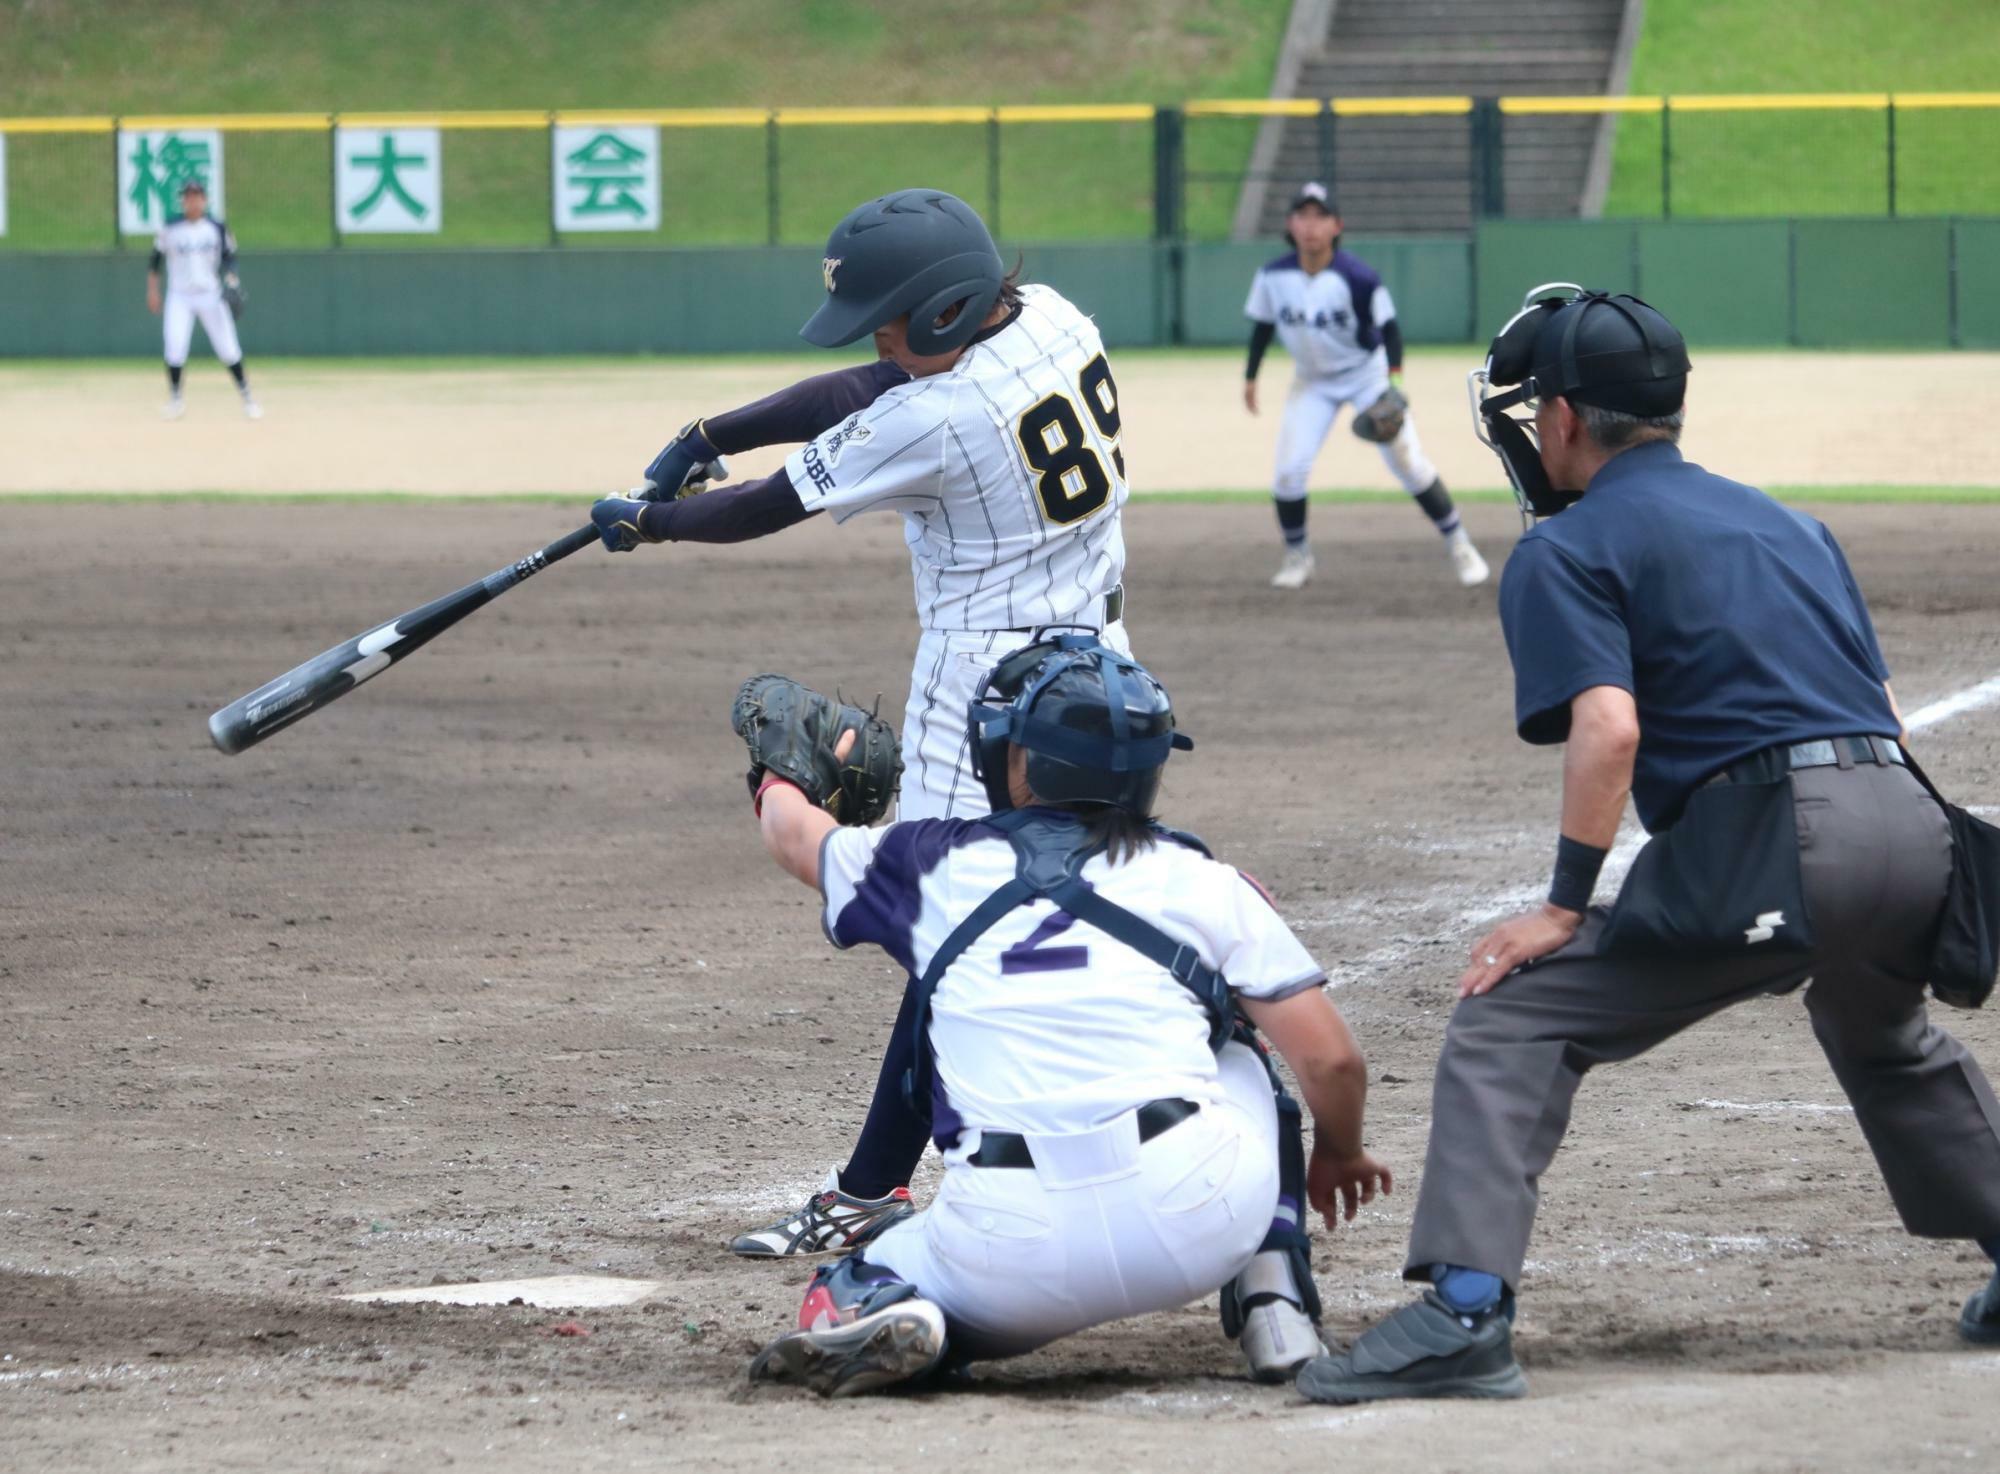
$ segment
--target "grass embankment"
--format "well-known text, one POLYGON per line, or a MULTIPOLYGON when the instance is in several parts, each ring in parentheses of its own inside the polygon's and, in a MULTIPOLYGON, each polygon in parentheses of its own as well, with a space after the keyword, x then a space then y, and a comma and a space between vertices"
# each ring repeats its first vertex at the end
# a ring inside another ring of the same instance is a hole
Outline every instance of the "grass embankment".
MULTIPOLYGON (((1857 0, 1649 0, 1628 88, 1633 95, 1685 94, 2000 91, 2000 7, 1991 0, 1908 0, 1893 6, 1857 0)), ((1882 215, 1889 203, 1888 119, 1883 110, 1676 113, 1671 120, 1671 212, 1676 216, 1882 215)), ((2000 109, 1896 110, 1896 210, 1906 215, 2000 213, 2000 109)), ((1662 213, 1661 121, 1635 114, 1619 119, 1607 216, 1657 216, 1662 213)))
MULTIPOLYGON (((1068 0, 925 0, 575 0, 559 7, 542 0, 351 0, 317 6, 294 0, 96 0, 84 7, 0 0, 0 113, 15 115, 845 106, 1176 101, 1195 96, 1264 96, 1289 8, 1282 0, 1151 0, 1138 16, 1124 6, 1077 7, 1068 0)), ((997 181, 989 178, 989 138, 984 124, 785 127, 776 132, 780 240, 810 245, 855 201, 918 181, 954 190, 986 210, 997 192, 1001 231, 1020 240, 1145 236, 1152 227, 1151 123, 1012 123, 1000 129, 997 181)), ((582 244, 762 243, 769 234, 768 140, 763 127, 672 129, 663 134, 662 229, 573 239, 582 244)), ((549 137, 541 129, 448 132, 444 137, 444 230, 438 235, 350 239, 350 245, 534 245, 548 240, 549 137)), ((112 142, 103 136, 15 136, 8 139, 9 231, 0 248, 96 248, 111 244, 112 142)), ((261 249, 326 246, 331 238, 328 138, 316 133, 231 133, 224 142, 229 222, 261 249)), ((1190 130, 1193 169, 1240 175, 1255 125, 1216 119, 1190 130)), ((1236 202, 1234 185, 1214 184, 1189 201, 1198 223, 1221 230, 1236 202)))

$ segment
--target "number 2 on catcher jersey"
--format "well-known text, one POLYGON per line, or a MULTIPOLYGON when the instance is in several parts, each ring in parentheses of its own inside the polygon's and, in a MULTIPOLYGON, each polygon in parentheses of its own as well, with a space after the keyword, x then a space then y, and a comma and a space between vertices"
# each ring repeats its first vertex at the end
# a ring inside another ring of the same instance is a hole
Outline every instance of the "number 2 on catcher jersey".
MULTIPOLYGON (((1077 521, 1101 509, 1109 499, 1111 484, 1101 456, 1089 443, 1074 402, 1067 394, 1051 393, 1023 414, 1017 426, 1017 436, 1030 469, 1036 473, 1036 494, 1048 521, 1060 525, 1077 521)), ((1101 437, 1108 444, 1119 476, 1126 474, 1122 452, 1117 444, 1122 426, 1116 389, 1106 357, 1101 353, 1090 359, 1078 376, 1077 393, 1101 437)))

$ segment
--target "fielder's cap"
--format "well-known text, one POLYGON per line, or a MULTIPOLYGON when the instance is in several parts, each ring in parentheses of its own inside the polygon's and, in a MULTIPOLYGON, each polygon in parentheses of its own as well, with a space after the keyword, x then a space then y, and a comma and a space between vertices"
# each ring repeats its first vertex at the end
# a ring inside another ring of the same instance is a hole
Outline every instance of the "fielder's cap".
POLYGON ((1300 185, 1287 207, 1287 213, 1295 212, 1310 205, 1315 206, 1330 215, 1338 214, 1337 207, 1326 184, 1316 181, 1310 181, 1300 185))
POLYGON ((198 177, 191 176, 183 182, 178 193, 183 196, 191 193, 200 193, 205 196, 207 192, 205 182, 198 177))

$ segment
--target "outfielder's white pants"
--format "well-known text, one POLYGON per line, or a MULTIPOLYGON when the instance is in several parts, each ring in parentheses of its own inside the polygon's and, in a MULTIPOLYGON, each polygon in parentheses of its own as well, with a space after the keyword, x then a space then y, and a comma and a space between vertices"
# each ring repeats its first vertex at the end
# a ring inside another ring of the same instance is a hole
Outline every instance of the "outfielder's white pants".
MULTIPOLYGON (((902 732, 902 754, 905 766, 897 817, 901 821, 931 818, 974 817, 990 812, 983 784, 973 775, 968 720, 968 706, 991 670, 1007 655, 1032 642, 1034 634, 1017 631, 965 632, 924 630, 913 667, 902 732)), ((1100 638, 1109 647, 1129 656, 1131 651, 1122 620, 1101 631, 1100 638)))
MULTIPOLYGON (((892 1227, 863 1250, 866 1260, 896 1273, 945 1311, 955 1351, 981 1359, 1019 1354, 1097 1324, 1187 1304, 1219 1289, 1245 1268, 1270 1228, 1278 1201, 1277 1120, 1273 1092, 1264 1065, 1247 1046, 1231 1043, 1219 1053, 1220 1090, 1197 1114, 1141 1145, 1133 1111, 1094 1131, 1028 1139, 1034 1168, 977 1168, 950 1161, 935 1201, 927 1210, 892 1227)), ((976 1149, 978 1132, 969 1130, 951 1158, 976 1149)))
MULTIPOLYGON (((1344 406, 1366 409, 1390 387, 1385 369, 1371 368, 1368 372, 1314 380, 1303 375, 1295 377, 1281 420, 1272 494, 1281 502, 1305 499, 1313 464, 1344 406)), ((1406 415, 1402 430, 1393 441, 1376 446, 1385 465, 1405 491, 1414 496, 1424 491, 1438 478, 1435 468, 1423 452, 1411 417, 1406 415)))
POLYGON ((185 366, 189 353, 194 322, 198 318, 217 357, 225 366, 237 364, 243 357, 234 319, 219 290, 192 294, 168 290, 162 310, 165 363, 174 367, 185 366))

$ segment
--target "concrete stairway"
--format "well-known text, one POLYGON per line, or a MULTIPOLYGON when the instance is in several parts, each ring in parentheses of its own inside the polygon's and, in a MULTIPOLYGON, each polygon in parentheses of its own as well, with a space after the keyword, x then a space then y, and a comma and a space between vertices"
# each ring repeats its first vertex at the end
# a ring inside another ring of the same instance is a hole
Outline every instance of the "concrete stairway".
MULTIPOLYGON (((1280 69, 1280 82, 1292 96, 1351 98, 1456 95, 1600 95, 1621 84, 1630 42, 1620 32, 1636 29, 1638 0, 1330 0, 1330 22, 1316 46, 1307 41, 1280 69)), ((1469 118, 1341 116, 1334 121, 1332 182, 1349 228, 1374 234, 1465 230, 1474 220, 1473 153, 1469 118)), ((1507 216, 1575 216, 1585 201, 1601 121, 1594 115, 1507 116, 1503 124, 1503 196, 1507 216)), ((1280 233, 1285 203, 1298 182, 1327 173, 1319 122, 1312 119, 1271 120, 1262 131, 1238 217, 1238 234, 1280 233)), ((1303 41, 1295 26, 1287 46, 1303 41)))

